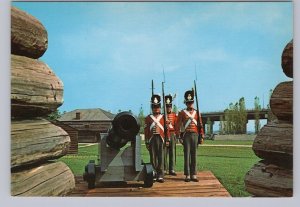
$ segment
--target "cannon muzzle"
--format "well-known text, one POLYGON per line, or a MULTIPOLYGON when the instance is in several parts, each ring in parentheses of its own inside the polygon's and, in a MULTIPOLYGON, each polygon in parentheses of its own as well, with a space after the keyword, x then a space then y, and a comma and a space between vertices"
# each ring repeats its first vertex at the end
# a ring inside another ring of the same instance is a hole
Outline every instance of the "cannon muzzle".
POLYGON ((108 135, 106 141, 107 143, 110 147, 118 150, 119 149, 126 145, 129 141, 134 141, 136 136, 138 133, 140 128, 140 124, 138 119, 130 112, 122 112, 117 114, 112 122, 112 128, 109 130, 108 135))

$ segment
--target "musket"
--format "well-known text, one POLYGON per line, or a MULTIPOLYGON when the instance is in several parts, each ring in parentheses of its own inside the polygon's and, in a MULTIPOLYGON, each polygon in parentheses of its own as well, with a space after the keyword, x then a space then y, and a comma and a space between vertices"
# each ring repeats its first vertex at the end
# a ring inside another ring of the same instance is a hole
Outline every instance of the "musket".
MULTIPOLYGON (((165 139, 164 146, 165 150, 167 150, 167 146, 168 147, 166 144, 168 140, 169 143, 168 131, 166 130, 168 130, 166 122, 167 120, 166 108, 165 99, 164 86, 164 82, 162 82, 162 89, 163 105, 163 112, 164 116, 163 114, 164 122, 164 141, 165 139)), ((166 151, 164 153, 164 160, 166 163, 165 162, 166 168, 168 164, 167 163, 168 151, 166 151)))
POLYGON ((164 119, 164 132, 165 140, 169 140, 167 130, 168 130, 166 122, 167 120, 166 108, 165 99, 164 86, 164 82, 162 82, 162 89, 163 105, 163 111, 164 117, 163 115, 164 119))
MULTIPOLYGON (((154 94, 154 83, 152 78, 151 88, 152 94, 151 98, 154 94)), ((152 108, 150 103, 150 115, 152 112, 152 108)))
POLYGON ((194 90, 196 102, 196 108, 198 109, 196 109, 198 113, 197 119, 197 123, 198 139, 198 144, 201 144, 202 142, 201 132, 201 128, 202 128, 200 120, 201 120, 200 110, 199 109, 198 98, 196 85, 196 81, 194 79, 194 90))
POLYGON ((152 83, 151 87, 152 91, 152 97, 154 94, 154 83, 152 78, 152 83))
MULTIPOLYGON (((176 143, 177 145, 176 140, 177 140, 176 137, 173 141, 175 142, 174 152, 175 158, 175 167, 176 165, 176 159, 177 155, 176 150, 176 143)), ((176 92, 173 97, 173 101, 176 97, 176 92)), ((176 122, 175 125, 177 124, 176 122)), ((174 127, 175 127, 175 126, 174 125, 174 127)))

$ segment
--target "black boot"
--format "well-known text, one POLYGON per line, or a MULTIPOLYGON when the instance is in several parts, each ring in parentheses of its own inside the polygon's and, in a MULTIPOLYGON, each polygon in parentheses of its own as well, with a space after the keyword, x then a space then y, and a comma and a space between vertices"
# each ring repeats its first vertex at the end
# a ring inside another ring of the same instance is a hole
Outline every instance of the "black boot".
POLYGON ((190 176, 187 175, 184 181, 186 182, 190 182, 191 178, 190 180, 190 176))
POLYGON ((191 181, 195 182, 199 182, 199 181, 196 175, 192 175, 191 177, 191 181))

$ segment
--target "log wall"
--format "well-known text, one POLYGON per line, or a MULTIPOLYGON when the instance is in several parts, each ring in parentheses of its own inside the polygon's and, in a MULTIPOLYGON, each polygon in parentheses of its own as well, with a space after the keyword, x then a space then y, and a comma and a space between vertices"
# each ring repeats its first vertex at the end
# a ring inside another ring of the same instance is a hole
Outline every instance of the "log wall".
MULTIPOLYGON (((272 94, 270 101, 271 114, 277 117, 277 119, 273 119, 266 125, 262 128, 256 137, 253 144, 253 150, 257 156, 263 159, 251 168, 246 175, 244 180, 246 189, 249 193, 255 196, 266 197, 289 197, 293 196, 293 81, 278 83, 272 94)), ((289 77, 293 77, 293 40, 283 49, 282 60, 282 67, 285 74, 289 77)))
POLYGON ((37 59, 46 51, 48 44, 47 32, 42 24, 34 17, 12 6, 11 13, 12 24, 11 35, 11 122, 11 196, 62 196, 68 194, 75 186, 75 181, 73 173, 68 166, 61 162, 49 161, 60 157, 66 154, 68 150, 70 142, 70 138, 66 132, 61 128, 41 118, 47 116, 58 108, 63 102, 63 83, 53 72, 48 65, 37 59))

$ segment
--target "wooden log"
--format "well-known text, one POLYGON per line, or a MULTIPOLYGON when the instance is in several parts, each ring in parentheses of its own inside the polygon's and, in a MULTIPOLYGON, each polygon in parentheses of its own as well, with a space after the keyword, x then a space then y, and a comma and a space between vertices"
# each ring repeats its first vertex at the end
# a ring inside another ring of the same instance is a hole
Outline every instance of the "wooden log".
POLYGON ((67 154, 77 154, 78 152, 78 130, 77 130, 74 128, 61 122, 56 120, 57 121, 53 121, 52 123, 60 127, 69 135, 70 139, 70 146, 69 146, 67 154))
POLYGON ((45 116, 56 110, 63 102, 63 83, 46 64, 38 60, 33 59, 21 56, 11 55, 11 113, 12 117, 19 117, 26 118, 40 116, 45 116))
POLYGON ((37 59, 43 55, 47 49, 48 45, 48 37, 47 32, 45 28, 41 23, 41 22, 31 15, 15 7, 11 7, 11 53, 14 54, 28 57, 37 59))
POLYGON ((30 120, 16 121, 12 120, 11 125, 11 167, 13 168, 31 164, 47 160, 52 159, 58 158, 66 154, 68 150, 70 142, 70 138, 66 132, 61 128, 53 124, 46 120, 40 120, 30 120))
POLYGON ((288 168, 293 168, 293 124, 283 124, 269 123, 262 128, 259 133, 256 137, 252 146, 253 150, 257 156, 261 158, 272 162, 272 163, 287 167, 288 168))
POLYGON ((278 118, 279 122, 282 121, 293 123, 293 81, 286 81, 288 82, 283 82, 277 85, 272 94, 270 101, 270 106, 272 111, 274 115, 278 118))
POLYGON ((11 173, 11 195, 14 196, 63 196, 69 194, 75 187, 75 181, 74 176, 72 172, 67 165, 62 162, 55 162, 51 163, 46 163, 40 166, 35 167, 28 169, 11 173))
POLYGON ((281 64, 283 71, 287 77, 293 78, 293 40, 291 40, 285 47, 282 54, 282 58, 281 64))
POLYGON ((253 166, 247 173, 245 177, 245 185, 246 189, 250 194, 261 197, 289 197, 293 196, 293 170, 283 168, 273 164, 269 164, 265 162, 261 161, 253 166))

